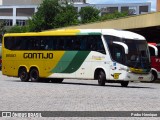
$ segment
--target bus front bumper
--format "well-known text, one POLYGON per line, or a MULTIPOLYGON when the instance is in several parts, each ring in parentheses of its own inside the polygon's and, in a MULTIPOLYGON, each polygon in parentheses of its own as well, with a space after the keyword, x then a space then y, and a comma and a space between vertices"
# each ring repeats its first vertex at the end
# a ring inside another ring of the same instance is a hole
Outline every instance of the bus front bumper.
POLYGON ((127 81, 151 81, 151 73, 145 74, 138 74, 130 72, 128 72, 128 75, 127 73, 124 80, 127 81))

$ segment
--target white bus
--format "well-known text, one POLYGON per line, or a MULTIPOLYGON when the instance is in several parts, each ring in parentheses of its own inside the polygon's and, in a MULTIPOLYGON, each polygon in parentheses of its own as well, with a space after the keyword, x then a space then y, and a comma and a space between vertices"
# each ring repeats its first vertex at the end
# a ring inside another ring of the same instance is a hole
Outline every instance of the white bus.
POLYGON ((38 81, 42 78, 47 81, 56 82, 61 82, 65 79, 69 78, 80 79, 93 79, 98 80, 98 85, 104 86, 106 82, 116 82, 121 83, 122 86, 127 87, 130 80, 131 81, 151 81, 151 74, 150 57, 147 43, 144 37, 135 33, 127 31, 118 30, 110 29, 80 29, 78 30, 59 30, 42 32, 28 33, 21 33, 5 34, 2 44, 2 60, 3 64, 2 69, 3 74, 9 76, 20 77, 21 81, 38 81))

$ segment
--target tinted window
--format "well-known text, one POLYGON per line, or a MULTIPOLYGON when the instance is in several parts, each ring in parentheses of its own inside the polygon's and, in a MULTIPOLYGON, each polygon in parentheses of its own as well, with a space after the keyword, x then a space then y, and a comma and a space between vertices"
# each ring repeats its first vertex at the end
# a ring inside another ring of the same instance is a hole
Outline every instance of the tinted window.
POLYGON ((149 47, 150 55, 151 56, 155 56, 155 49, 151 47, 149 47))
POLYGON ((158 55, 160 58, 160 46, 157 46, 158 50, 158 55))
POLYGON ((5 43, 4 43, 6 48, 12 50, 75 50, 92 51, 98 51, 103 53, 105 52, 103 44, 101 38, 101 36, 96 36, 98 35, 91 36, 83 35, 81 36, 42 36, 20 37, 5 37, 5 43))
POLYGON ((113 61, 114 60, 120 63, 124 64, 125 60, 125 56, 124 49, 122 46, 116 44, 112 44, 111 46, 110 44, 110 50, 113 61))

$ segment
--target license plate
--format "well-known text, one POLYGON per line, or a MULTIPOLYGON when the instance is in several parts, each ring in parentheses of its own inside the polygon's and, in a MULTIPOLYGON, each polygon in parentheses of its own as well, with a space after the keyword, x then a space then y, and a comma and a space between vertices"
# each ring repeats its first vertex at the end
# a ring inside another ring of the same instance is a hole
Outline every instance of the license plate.
POLYGON ((137 79, 142 80, 143 80, 143 77, 140 77, 137 79))

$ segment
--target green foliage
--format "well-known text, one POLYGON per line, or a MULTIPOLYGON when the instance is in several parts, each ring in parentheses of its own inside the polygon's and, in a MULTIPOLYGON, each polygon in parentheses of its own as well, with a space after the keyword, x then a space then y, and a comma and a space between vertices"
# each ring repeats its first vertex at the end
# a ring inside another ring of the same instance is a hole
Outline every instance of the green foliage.
POLYGON ((81 18, 81 23, 85 23, 94 22, 99 20, 99 15, 100 11, 99 10, 95 8, 90 6, 85 6, 87 7, 83 7, 80 11, 79 13, 81 18))
POLYGON ((113 13, 108 13, 102 16, 101 16, 100 20, 102 21, 107 20, 119 18, 123 17, 128 16, 128 12, 117 12, 117 11, 113 13))
POLYGON ((31 17, 33 18, 28 21, 29 25, 30 31, 40 31, 48 29, 51 29, 54 25, 53 20, 54 22, 55 17, 57 14, 58 13, 61 11, 61 8, 58 2, 58 0, 44 0, 37 9, 39 10, 31 17))
POLYGON ((2 34, 6 32, 4 21, 0 21, 0 34, 2 34))
POLYGON ((58 0, 44 0, 42 4, 40 4, 39 8, 38 6, 38 10, 33 16, 31 20, 30 18, 28 22, 30 31, 41 31, 49 29, 53 29, 55 28, 62 27, 78 23, 78 14, 75 9, 72 5, 68 5, 67 3, 63 4, 58 2, 58 0))
POLYGON ((76 9, 71 5, 66 4, 65 6, 62 6, 62 13, 58 14, 57 15, 55 21, 55 28, 68 26, 73 25, 75 25, 79 23, 78 17, 78 13, 76 9))
POLYGON ((30 31, 29 30, 28 26, 18 26, 16 25, 12 27, 7 30, 7 33, 22 33, 30 31))

